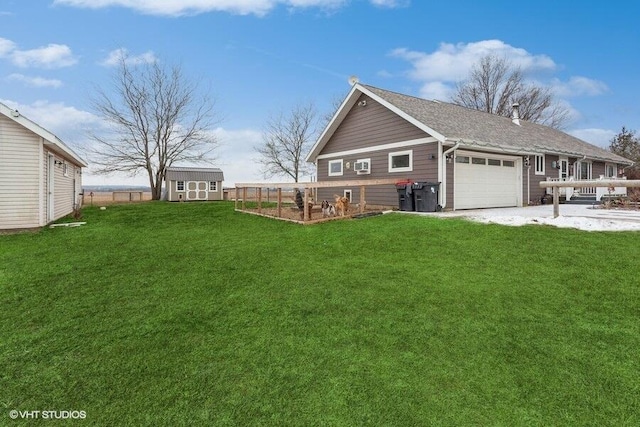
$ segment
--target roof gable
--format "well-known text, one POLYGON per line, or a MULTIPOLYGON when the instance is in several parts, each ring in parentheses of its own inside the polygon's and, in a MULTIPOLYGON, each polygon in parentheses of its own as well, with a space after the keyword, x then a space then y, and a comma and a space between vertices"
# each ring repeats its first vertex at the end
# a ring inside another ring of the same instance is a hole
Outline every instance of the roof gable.
POLYGON ((457 143, 470 148, 506 152, 525 155, 538 154, 554 154, 588 158, 632 165, 631 161, 601 148, 560 131, 546 126, 521 120, 519 126, 508 118, 448 103, 423 99, 381 89, 371 86, 355 84, 347 98, 310 152, 307 161, 314 161, 327 143, 346 115, 345 108, 349 109, 362 92, 366 94, 405 119, 442 142, 457 143))
POLYGON ((85 161, 55 135, 24 116, 16 110, 10 108, 4 104, 0 102, 0 113, 21 126, 39 136, 45 141, 45 145, 50 145, 54 146, 63 153, 70 159, 74 161, 79 165, 86 168, 88 165, 85 161))

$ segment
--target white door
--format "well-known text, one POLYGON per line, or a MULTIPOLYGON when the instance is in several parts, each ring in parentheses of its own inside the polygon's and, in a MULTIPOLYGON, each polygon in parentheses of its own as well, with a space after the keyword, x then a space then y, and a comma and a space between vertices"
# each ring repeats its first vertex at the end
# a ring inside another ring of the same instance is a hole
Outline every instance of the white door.
MULTIPOLYGON (((560 157, 559 160, 559 166, 560 164, 559 173, 559 180, 562 181, 567 181, 569 177, 569 167, 568 158, 566 157, 560 157)), ((560 193, 558 194, 562 195, 566 195, 566 189, 565 187, 561 187, 560 189, 559 187, 560 193)))
POLYGON ((198 181, 188 181, 186 184, 186 200, 207 200, 208 196, 208 182, 198 181))
POLYGON ((458 151, 456 155, 454 174, 454 209, 465 209, 519 206, 522 192, 521 169, 521 159, 517 157, 496 155, 481 153, 462 152, 458 151))
MULTIPOLYGON (((576 180, 592 180, 592 163, 589 161, 577 161, 576 164, 576 180)), ((580 187, 580 194, 595 194, 595 187, 580 187)))

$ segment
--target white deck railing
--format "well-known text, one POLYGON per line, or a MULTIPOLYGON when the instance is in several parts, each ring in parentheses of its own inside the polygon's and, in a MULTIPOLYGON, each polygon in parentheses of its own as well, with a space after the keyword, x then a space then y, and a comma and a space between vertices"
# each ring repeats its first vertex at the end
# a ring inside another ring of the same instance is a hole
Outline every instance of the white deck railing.
MULTIPOLYGON (((595 195, 597 201, 600 201, 603 196, 627 196, 627 187, 580 187, 580 180, 576 180, 572 177, 564 179, 548 177, 545 179, 549 182, 568 182, 575 181, 576 185, 575 187, 560 187, 560 195, 564 195, 568 200, 576 193, 583 195, 595 195)), ((626 177, 618 178, 606 178, 602 175, 597 179, 598 181, 605 180, 609 180, 613 179, 620 180, 626 180, 626 177)), ((552 188, 546 188, 546 194, 552 194, 552 188)))
MULTIPOLYGON (((601 200, 603 196, 627 196, 627 187, 596 187, 596 200, 599 201, 601 200)), ((606 178, 602 174, 598 180, 612 179, 610 178, 606 178)), ((620 180, 627 180, 626 176, 621 178, 614 178, 620 180)))

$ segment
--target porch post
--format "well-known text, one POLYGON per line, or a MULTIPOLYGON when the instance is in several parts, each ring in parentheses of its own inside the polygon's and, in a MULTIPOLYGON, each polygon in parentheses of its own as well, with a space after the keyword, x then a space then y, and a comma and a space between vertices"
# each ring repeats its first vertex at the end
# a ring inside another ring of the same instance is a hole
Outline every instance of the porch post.
POLYGON ((559 187, 557 186, 553 186, 553 213, 555 219, 559 216, 559 187))

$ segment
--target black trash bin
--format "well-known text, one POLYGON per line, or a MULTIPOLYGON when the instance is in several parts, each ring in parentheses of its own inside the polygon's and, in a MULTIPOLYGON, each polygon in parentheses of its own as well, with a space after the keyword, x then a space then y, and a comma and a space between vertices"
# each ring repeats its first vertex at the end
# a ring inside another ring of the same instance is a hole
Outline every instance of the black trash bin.
POLYGON ((408 181, 403 181, 396 183, 396 188, 398 193, 399 205, 399 211, 415 211, 414 198, 412 192, 412 182, 408 181))
POLYGON ((414 200, 415 211, 422 212, 435 212, 441 209, 438 203, 438 196, 440 183, 420 182, 416 182, 412 184, 412 189, 414 200))

